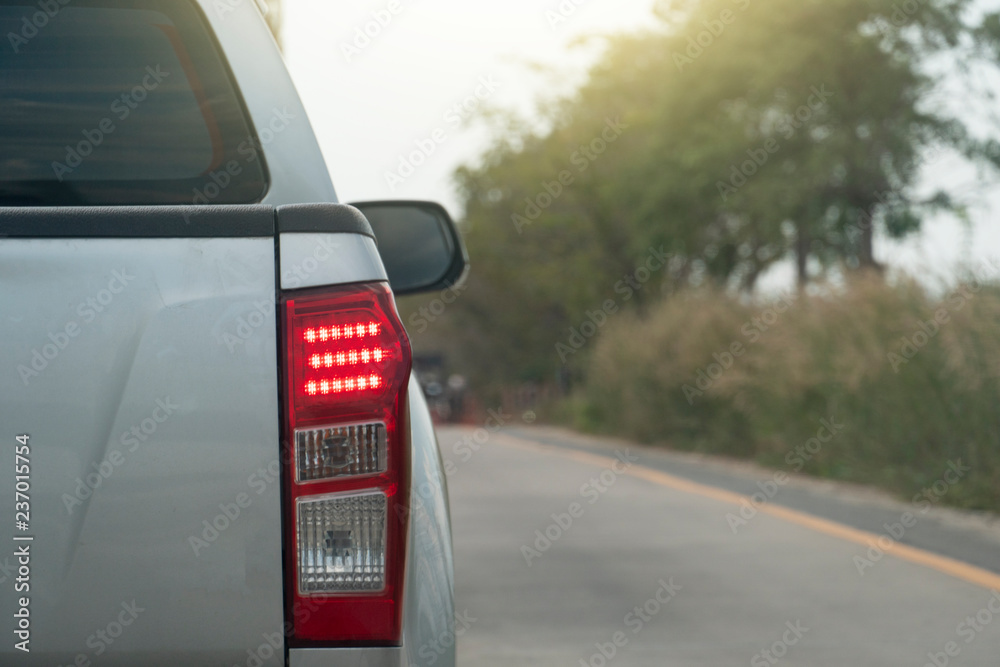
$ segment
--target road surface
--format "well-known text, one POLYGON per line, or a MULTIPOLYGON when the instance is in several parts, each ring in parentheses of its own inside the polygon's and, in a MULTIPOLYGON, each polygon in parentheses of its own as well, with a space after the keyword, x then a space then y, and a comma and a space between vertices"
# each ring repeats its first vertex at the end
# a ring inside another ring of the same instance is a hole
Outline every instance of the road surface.
MULTIPOLYGON (((785 476, 781 472, 574 435, 566 431, 525 427, 494 430, 492 421, 481 427, 440 427, 439 434, 450 486, 456 559, 457 633, 460 666, 571 665, 727 666, 966 666, 1000 667, 1000 529, 984 520, 939 509, 936 503, 905 504, 857 488, 785 476)), ((947 479, 961 484, 961 476, 953 471, 947 479)))

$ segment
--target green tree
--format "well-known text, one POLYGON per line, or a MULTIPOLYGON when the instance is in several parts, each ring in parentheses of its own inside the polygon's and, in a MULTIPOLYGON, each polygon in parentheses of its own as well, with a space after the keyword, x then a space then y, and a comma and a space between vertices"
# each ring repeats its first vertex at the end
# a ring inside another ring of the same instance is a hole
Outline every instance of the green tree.
POLYGON ((961 155, 990 167, 1000 163, 998 145, 985 133, 970 130, 970 119, 956 117, 953 91, 983 97, 969 82, 995 65, 1000 47, 1000 17, 974 20, 970 0, 670 0, 659 3, 660 29, 608 39, 605 53, 577 92, 552 106, 543 130, 513 121, 499 127, 497 141, 477 166, 460 169, 456 176, 466 209, 466 228, 476 278, 449 318, 458 336, 474 331, 479 359, 492 361, 501 349, 513 350, 502 371, 481 373, 495 379, 548 379, 566 359, 553 350, 592 309, 615 295, 616 282, 633 271, 648 249, 662 247, 673 257, 655 283, 621 307, 640 307, 661 292, 699 283, 750 291, 762 273, 779 261, 794 258, 800 286, 810 280, 810 261, 848 271, 881 270, 872 246, 877 229, 897 238, 917 231, 930 210, 963 211, 962 202, 947 192, 920 193, 916 188, 921 162, 929 153, 961 155), (605 133, 612 125, 621 131, 612 141, 605 133))

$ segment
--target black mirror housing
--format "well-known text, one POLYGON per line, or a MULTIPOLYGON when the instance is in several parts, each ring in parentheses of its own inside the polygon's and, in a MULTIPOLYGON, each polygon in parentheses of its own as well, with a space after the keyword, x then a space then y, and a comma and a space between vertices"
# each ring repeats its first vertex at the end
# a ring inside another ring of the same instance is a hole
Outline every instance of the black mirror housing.
POLYGON ((468 256, 463 242, 454 222, 442 205, 433 202, 417 201, 370 201, 350 204, 362 212, 372 228, 393 292, 398 296, 445 289, 458 283, 464 276, 468 267, 468 256))

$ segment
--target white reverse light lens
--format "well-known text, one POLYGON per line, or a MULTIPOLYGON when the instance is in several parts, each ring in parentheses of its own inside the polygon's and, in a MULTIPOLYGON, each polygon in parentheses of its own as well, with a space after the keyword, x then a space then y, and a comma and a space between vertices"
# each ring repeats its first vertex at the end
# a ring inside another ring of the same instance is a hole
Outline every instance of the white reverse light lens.
POLYGON ((381 491, 356 495, 318 496, 297 500, 297 546, 299 565, 299 589, 301 594, 367 592, 383 590, 385 583, 387 497, 381 491))
POLYGON ((387 436, 385 424, 380 423, 299 430, 295 432, 297 481, 305 482, 359 475, 377 474, 385 471, 387 466, 386 457, 387 436))

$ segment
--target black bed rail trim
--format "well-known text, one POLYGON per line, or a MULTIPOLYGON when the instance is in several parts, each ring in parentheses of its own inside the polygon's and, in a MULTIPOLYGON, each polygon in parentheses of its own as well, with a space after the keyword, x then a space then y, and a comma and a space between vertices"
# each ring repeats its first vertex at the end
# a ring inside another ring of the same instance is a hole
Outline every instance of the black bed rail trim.
POLYGON ((354 233, 376 238, 368 221, 358 209, 344 204, 320 203, 287 205, 276 208, 265 205, 45 207, 0 207, 0 238, 229 238, 273 236, 277 233, 354 233))
POLYGON ((233 238, 274 236, 275 230, 275 209, 266 205, 213 205, 207 206, 12 207, 0 207, 0 237, 17 238, 233 238))
POLYGON ((355 207, 344 204, 321 203, 319 204, 300 204, 281 206, 277 209, 277 224, 279 233, 352 233, 364 235, 376 239, 373 230, 365 216, 355 207))

